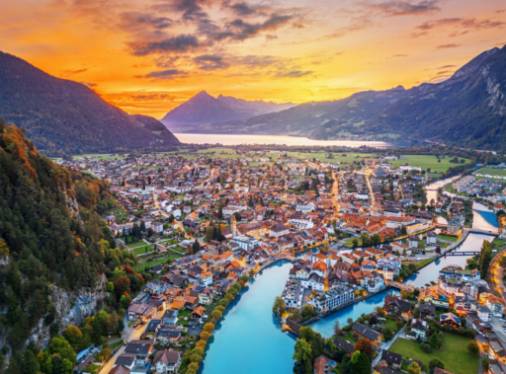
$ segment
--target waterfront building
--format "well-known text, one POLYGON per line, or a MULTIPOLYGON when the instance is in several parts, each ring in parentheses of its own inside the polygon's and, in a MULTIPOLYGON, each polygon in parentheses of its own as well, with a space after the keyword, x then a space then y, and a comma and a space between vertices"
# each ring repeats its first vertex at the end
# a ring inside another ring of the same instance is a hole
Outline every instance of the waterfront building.
POLYGON ((352 303, 354 300, 354 289, 345 283, 340 285, 336 285, 327 291, 319 293, 308 302, 310 305, 314 306, 316 310, 320 313, 327 313, 338 309, 345 305, 352 303))

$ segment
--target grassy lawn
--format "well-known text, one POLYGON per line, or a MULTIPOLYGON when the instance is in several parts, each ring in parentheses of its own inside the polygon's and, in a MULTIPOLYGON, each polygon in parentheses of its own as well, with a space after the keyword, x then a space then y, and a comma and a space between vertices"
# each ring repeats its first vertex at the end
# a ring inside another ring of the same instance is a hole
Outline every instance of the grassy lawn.
POLYGON ((139 261, 137 265, 135 266, 135 270, 139 272, 142 272, 151 268, 159 265, 166 264, 169 260, 172 261, 182 256, 174 253, 168 253, 161 256, 152 257, 147 259, 143 259, 139 261))
MULTIPOLYGON (((460 163, 454 163, 451 161, 455 157, 448 156, 440 157, 439 162, 437 157, 433 155, 403 155, 397 160, 391 161, 391 165, 396 168, 402 166, 406 165, 415 167, 419 167, 425 170, 430 169, 431 173, 440 174, 447 172, 449 168, 454 166, 463 165, 460 163)), ((470 162, 468 159, 463 159, 465 164, 470 162)), ((463 158, 459 158, 460 161, 463 158)))
POLYGON ((213 158, 222 159, 238 159, 242 157, 237 153, 236 149, 217 147, 212 147, 214 148, 209 148, 197 151, 196 153, 202 156, 205 156, 213 158))
POLYGON ((436 236, 438 237, 437 238, 444 241, 449 241, 453 242, 457 241, 457 237, 449 235, 440 234, 436 236))
POLYGON ((81 155, 77 155, 73 156, 73 158, 79 160, 87 158, 88 159, 102 160, 105 161, 120 160, 125 158, 125 155, 119 154, 83 154, 81 155))
POLYGON ((494 176, 506 178, 506 168, 483 167, 476 171, 475 174, 489 175, 494 176))
POLYGON ((501 250, 504 248, 506 248, 506 240, 504 239, 495 238, 492 242, 494 249, 501 250))
POLYGON ((433 258, 429 258, 418 261, 406 261, 402 263, 407 265, 411 263, 415 264, 417 270, 421 269, 422 268, 428 264, 433 261, 433 258))
POLYGON ((396 321, 390 318, 387 318, 384 323, 384 328, 386 328, 392 331, 397 332, 399 329, 396 321))
POLYGON ((468 351, 467 346, 472 339, 448 333, 443 333, 443 345, 440 349, 428 354, 422 351, 419 344, 415 341, 403 339, 398 339, 393 345, 390 350, 406 357, 418 360, 424 363, 428 367, 429 363, 432 359, 436 358, 444 363, 445 369, 455 374, 460 374, 477 373, 479 364, 478 356, 472 356, 468 351))
POLYGON ((139 242, 132 243, 127 245, 127 247, 128 251, 133 253, 136 256, 142 255, 153 251, 153 246, 147 244, 143 241, 137 241, 139 242))

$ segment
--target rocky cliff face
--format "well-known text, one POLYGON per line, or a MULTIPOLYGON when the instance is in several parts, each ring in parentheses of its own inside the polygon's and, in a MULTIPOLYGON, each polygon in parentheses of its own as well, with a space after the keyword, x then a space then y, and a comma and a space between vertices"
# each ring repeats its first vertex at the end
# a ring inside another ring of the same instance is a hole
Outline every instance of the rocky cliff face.
POLYGON ((0 311, 0 334, 14 350, 22 348, 27 341, 46 342, 52 325, 60 326, 67 321, 78 321, 71 313, 80 295, 91 294, 94 304, 104 297, 104 275, 107 269, 106 263, 105 243, 113 242, 100 216, 102 209, 112 202, 107 186, 103 182, 59 166, 42 156, 24 136, 21 130, 13 126, 0 125, 0 311))

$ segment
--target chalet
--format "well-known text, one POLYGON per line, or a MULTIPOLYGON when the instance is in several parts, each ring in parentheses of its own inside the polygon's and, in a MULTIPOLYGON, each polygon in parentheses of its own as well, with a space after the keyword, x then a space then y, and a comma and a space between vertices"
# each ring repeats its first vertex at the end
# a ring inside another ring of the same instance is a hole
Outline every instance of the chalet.
POLYGON ((367 340, 373 345, 377 347, 381 344, 382 338, 382 334, 379 332, 361 323, 356 322, 352 326, 352 330, 354 334, 361 338, 363 338, 367 340))
POLYGON ((174 350, 169 350, 165 350, 159 351, 155 354, 153 361, 155 368, 156 373, 159 374, 176 373, 181 363, 181 356, 179 352, 174 350))
POLYGON ((383 360, 387 363, 388 367, 395 369, 400 369, 402 362, 402 355, 386 350, 385 349, 382 353, 382 360, 383 360))
POLYGON ((155 333, 158 329, 161 322, 161 320, 157 319, 153 319, 148 322, 148 323, 145 330, 145 333, 155 333))
POLYGON ((122 365, 118 365, 114 367, 114 368, 110 370, 109 374, 131 374, 131 370, 129 368, 122 365))
POLYGON ((147 319, 151 317, 155 311, 156 308, 153 305, 144 303, 140 303, 138 304, 131 304, 128 308, 127 314, 130 321, 134 321, 138 319, 147 319))
POLYGON ((490 309, 486 306, 480 306, 477 311, 477 315, 481 322, 488 323, 490 320, 492 315, 490 309))
POLYGON ((135 357, 135 366, 142 366, 147 363, 150 354, 151 354, 153 347, 151 340, 131 340, 125 347, 125 354, 131 355, 135 357))
POLYGON ((399 297, 388 295, 385 299, 384 305, 384 309, 389 315, 394 316, 402 316, 403 319, 407 321, 412 318, 412 305, 407 301, 399 297))
POLYGON ((431 303, 430 303, 425 302, 420 304, 419 309, 420 314, 420 318, 424 319, 429 318, 431 319, 435 317, 436 313, 436 306, 431 303))
POLYGON ((334 341, 334 343, 337 349, 344 352, 348 354, 350 354, 355 350, 353 344, 344 338, 340 336, 335 336, 334 341))
POLYGON ((449 326, 455 328, 459 328, 461 325, 461 319, 454 314, 450 312, 449 313, 445 313, 440 315, 440 323, 443 325, 449 326))
POLYGON ((162 327, 157 331, 156 336, 156 343, 162 346, 166 346, 170 343, 174 343, 178 341, 181 337, 181 331, 179 328, 173 327, 162 327))
POLYGON ((178 312, 175 310, 167 310, 162 317, 161 322, 161 326, 174 326, 177 324, 178 318, 178 312))
POLYGON ((130 370, 134 367, 136 360, 136 356, 133 354, 123 354, 119 356, 118 357, 115 362, 115 365, 120 366, 122 366, 127 369, 130 370))
POLYGON ((418 319, 414 319, 411 321, 410 328, 410 334, 418 340, 425 340, 427 336, 428 327, 428 323, 424 320, 418 319))
POLYGON ((323 355, 320 355, 315 359, 314 364, 314 368, 313 373, 316 374, 328 374, 333 373, 335 368, 336 368, 337 364, 336 362, 323 355))

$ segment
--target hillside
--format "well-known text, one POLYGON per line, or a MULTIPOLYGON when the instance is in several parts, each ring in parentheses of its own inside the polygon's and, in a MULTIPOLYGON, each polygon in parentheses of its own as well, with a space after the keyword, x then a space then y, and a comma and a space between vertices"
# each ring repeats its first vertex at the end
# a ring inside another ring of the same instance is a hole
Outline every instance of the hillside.
POLYGON ((278 111, 289 108, 292 104, 281 104, 259 101, 249 101, 221 95, 217 97, 213 97, 203 90, 190 99, 172 110, 165 115, 161 121, 172 131, 177 132, 209 133, 214 131, 214 127, 220 127, 222 123, 238 121, 244 120, 254 116, 278 111))
MULTIPOLYGON (((119 265, 128 262, 117 249, 111 248, 114 244, 107 228, 100 216, 115 204, 106 184, 93 178, 57 165, 41 155, 31 143, 25 139, 21 130, 11 125, 0 124, 0 311, 0 372, 2 372, 2 356, 21 352, 27 340, 43 345, 47 342, 50 333, 58 332, 63 326, 62 320, 67 316, 76 297, 85 291, 95 295, 98 301, 105 296, 105 283, 119 265)), ((17 358, 22 362, 25 358, 17 358)))
POLYGON ((319 139, 354 138, 392 141, 401 144, 431 141, 470 147, 499 150, 506 150, 506 46, 484 52, 459 69, 451 78, 439 83, 423 84, 410 89, 399 87, 384 91, 365 91, 340 100, 325 102, 306 103, 282 111, 255 116, 239 123, 223 123, 212 127, 215 133, 241 133, 297 135, 319 139))
POLYGON ((63 154, 124 151, 135 149, 166 149, 179 143, 172 133, 160 125, 154 131, 135 116, 131 116, 103 100, 93 91, 83 84, 51 76, 15 56, 0 52, 0 117, 21 127, 38 148, 46 154, 57 155, 63 154))

